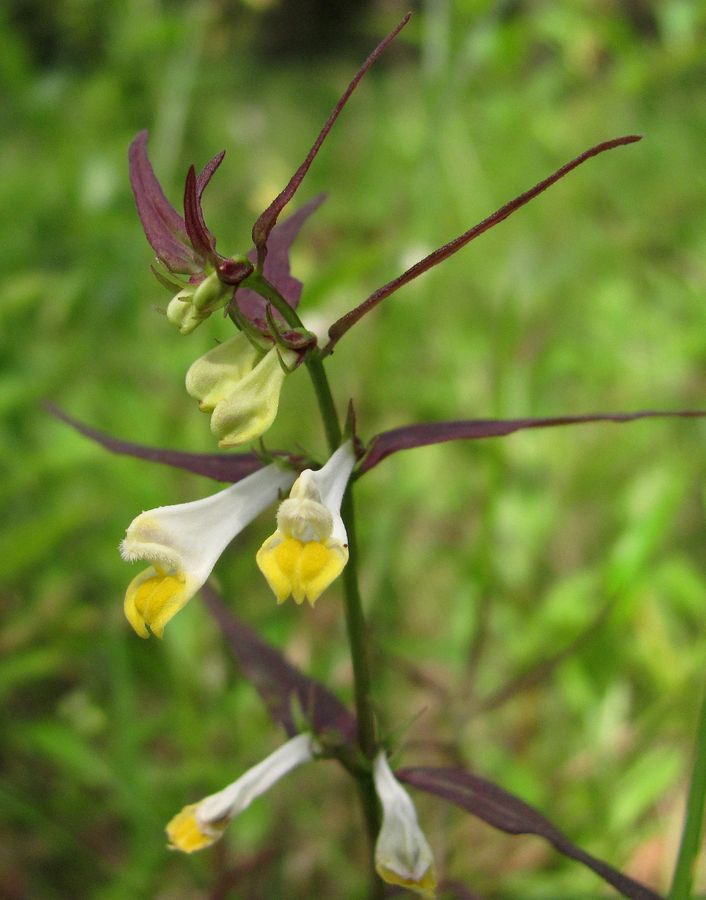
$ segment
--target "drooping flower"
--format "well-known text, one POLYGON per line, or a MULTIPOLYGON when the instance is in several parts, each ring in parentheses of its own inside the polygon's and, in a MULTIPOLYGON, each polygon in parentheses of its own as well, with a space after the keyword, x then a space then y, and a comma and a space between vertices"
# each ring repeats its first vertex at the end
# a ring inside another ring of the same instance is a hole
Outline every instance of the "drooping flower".
POLYGON ((211 412, 211 430, 219 439, 219 446, 225 449, 258 439, 272 424, 278 409, 280 392, 286 375, 285 367, 290 369, 298 360, 297 352, 279 346, 260 351, 253 345, 245 334, 241 332, 209 351, 191 365, 186 377, 187 392, 198 400, 201 411, 211 412))
POLYGON ((305 762, 311 761, 320 750, 311 734, 298 734, 223 790, 207 797, 197 803, 188 805, 172 818, 166 827, 170 848, 189 853, 208 847, 220 838, 230 821, 247 808, 253 800, 265 792, 285 775, 305 762))
POLYGON ((151 564, 130 582, 125 595, 124 608, 127 619, 140 637, 147 638, 151 633, 161 638, 165 625, 194 595, 205 582, 224 549, 242 529, 293 483, 294 473, 271 464, 214 495, 188 503, 161 507, 140 514, 130 525, 120 547, 123 558, 129 561, 146 560, 151 564))
POLYGON ((263 544, 257 554, 257 563, 280 604, 291 595, 298 605, 306 599, 313 606, 321 594, 342 571, 348 560, 347 534, 340 513, 341 502, 356 459, 352 442, 347 440, 319 471, 306 470, 301 473, 292 487, 289 498, 281 502, 277 515, 277 530, 263 544))
POLYGON ((435 897, 436 881, 432 852, 426 839, 418 824, 416 810, 410 797, 391 772, 385 751, 380 751, 374 761, 373 773, 375 788, 382 807, 383 820, 375 847, 375 863, 378 874, 387 883, 402 886, 424 897, 435 897))

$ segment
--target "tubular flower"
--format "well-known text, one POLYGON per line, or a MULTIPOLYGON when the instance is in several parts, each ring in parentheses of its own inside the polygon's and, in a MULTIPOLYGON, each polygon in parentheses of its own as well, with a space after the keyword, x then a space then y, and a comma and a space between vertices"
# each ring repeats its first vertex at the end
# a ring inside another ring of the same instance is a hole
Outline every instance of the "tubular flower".
POLYGON ((436 881, 432 852, 424 835, 419 827, 415 809, 411 799, 392 773, 384 751, 380 751, 375 760, 373 774, 376 791, 382 807, 383 819, 375 850, 375 863, 378 874, 385 882, 402 886, 425 897, 435 897, 436 881))
POLYGON ((257 563, 280 604, 291 595, 298 605, 307 599, 312 606, 327 587, 338 577, 348 561, 347 534, 340 513, 341 502, 356 459, 351 440, 337 450, 319 471, 304 470, 292 486, 289 498, 281 503, 277 515, 277 530, 263 544, 257 554, 257 563))
POLYGON ((220 838, 230 821, 247 808, 253 800, 265 792, 285 775, 300 765, 313 759, 320 749, 310 734, 300 734, 290 740, 223 790, 207 797, 195 804, 187 805, 165 826, 170 848, 189 853, 208 847, 220 838))
POLYGON ((127 588, 124 604, 125 615, 138 635, 146 639, 150 632, 161 638, 166 624, 194 595, 205 582, 224 549, 243 528, 278 497, 280 491, 290 486, 295 474, 271 464, 214 495, 189 503, 160 507, 140 514, 130 525, 119 550, 126 561, 146 560, 152 564, 132 580, 127 588))
POLYGON ((211 413, 211 430, 219 439, 219 446, 225 449, 255 440, 271 427, 277 413, 280 393, 286 374, 285 367, 292 367, 298 359, 297 353, 282 347, 273 347, 265 352, 259 352, 251 343, 246 335, 241 332, 209 351, 192 364, 186 375, 186 388, 188 393, 199 401, 200 410, 211 413))

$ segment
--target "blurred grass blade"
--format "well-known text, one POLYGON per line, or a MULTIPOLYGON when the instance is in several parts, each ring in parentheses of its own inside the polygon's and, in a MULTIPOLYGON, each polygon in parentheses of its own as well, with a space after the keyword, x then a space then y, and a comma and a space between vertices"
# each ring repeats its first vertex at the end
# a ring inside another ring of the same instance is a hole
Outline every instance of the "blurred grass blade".
POLYGON ((493 783, 459 769, 424 767, 414 767, 400 770, 395 773, 398 779, 426 792, 440 797, 464 809, 493 827, 510 834, 533 834, 545 839, 560 853, 585 865, 630 900, 660 900, 660 895, 579 848, 537 810, 493 783))
POLYGON ((683 831, 672 883, 668 900, 690 900, 695 867, 701 847, 701 838, 704 820, 704 809, 706 798, 706 692, 704 692, 698 721, 695 749, 695 757, 688 797, 683 831))

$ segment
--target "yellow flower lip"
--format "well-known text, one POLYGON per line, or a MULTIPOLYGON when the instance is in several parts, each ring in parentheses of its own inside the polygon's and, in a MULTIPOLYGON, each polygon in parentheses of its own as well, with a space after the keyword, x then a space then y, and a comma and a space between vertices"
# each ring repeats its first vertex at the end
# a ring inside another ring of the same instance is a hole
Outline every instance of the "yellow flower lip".
POLYGON ((305 470, 293 484, 289 498, 281 502, 277 515, 277 529, 262 545, 256 556, 257 563, 279 603, 283 603, 290 595, 298 605, 307 600, 312 607, 326 588, 340 575, 349 558, 346 530, 340 514, 341 502, 355 462, 352 444, 349 440, 337 450, 319 471, 305 470))
POLYGON ((147 639, 150 632, 161 639, 166 624, 185 604, 191 596, 188 590, 187 578, 183 575, 169 574, 156 565, 150 567, 139 574, 130 582, 126 592, 124 607, 126 617, 138 635, 147 639))
POLYGON ((299 606, 305 599, 313 606, 322 593, 341 573, 348 560, 348 548, 335 542, 326 543, 318 541, 302 542, 294 538, 284 537, 275 532, 262 546, 256 556, 257 563, 280 604, 291 595, 299 606))
POLYGON ((173 817, 165 828, 169 843, 168 848, 186 853, 192 853, 210 846, 220 838, 229 821, 225 819, 220 823, 211 823, 206 827, 200 824, 196 814, 199 804, 189 804, 173 817))

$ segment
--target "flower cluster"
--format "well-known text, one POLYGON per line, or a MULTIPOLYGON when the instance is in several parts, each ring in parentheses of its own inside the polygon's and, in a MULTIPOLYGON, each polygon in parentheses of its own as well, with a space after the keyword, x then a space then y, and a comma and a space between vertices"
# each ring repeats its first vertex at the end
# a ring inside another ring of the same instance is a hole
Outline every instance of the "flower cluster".
MULTIPOLYGON (((303 285, 290 273, 289 250, 301 227, 324 199, 319 196, 280 223, 279 216, 293 197, 332 126, 362 76, 407 22, 408 16, 376 48, 352 80, 297 171, 252 227, 253 245, 245 255, 222 256, 203 218, 202 195, 225 156, 220 152, 197 174, 193 165, 187 173, 182 217, 166 198, 147 156, 147 131, 138 134, 129 150, 130 178, 142 226, 156 256, 154 274, 172 293, 166 317, 186 337, 218 310, 224 310, 238 331, 193 362, 185 376, 186 391, 210 417, 210 429, 223 450, 259 441, 256 451, 229 456, 190 454, 141 447, 111 438, 61 416, 112 450, 160 461, 233 483, 212 495, 183 504, 163 506, 141 513, 131 523, 119 548, 124 559, 148 564, 130 581, 123 601, 126 618, 139 637, 162 636, 168 623, 204 585, 222 554, 235 537, 265 509, 278 502, 275 531, 259 548, 255 561, 280 605, 291 596, 297 605, 314 604, 349 563, 352 521, 341 514, 352 477, 361 476, 395 452, 434 443, 505 435, 521 429, 599 421, 623 421, 664 415, 701 416, 701 411, 615 413, 536 419, 482 419, 414 424, 378 434, 364 446, 357 434, 351 405, 346 429, 342 431, 322 362, 348 330, 387 297, 501 221, 591 157, 640 139, 632 135, 599 143, 375 291, 328 328, 328 343, 319 349, 316 337, 305 329, 296 311, 303 285), (289 452, 268 452, 261 439, 275 420, 285 376, 300 364, 307 365, 319 400, 331 456, 322 466, 289 452)), ((418 823, 414 805, 398 779, 414 781, 414 770, 392 772, 370 703, 363 618, 351 563, 346 580, 347 620, 355 678, 357 720, 331 696, 323 699, 352 720, 351 736, 332 741, 327 728, 317 727, 315 715, 295 725, 287 712, 294 698, 299 701, 326 690, 311 679, 303 692, 301 682, 277 656, 272 666, 280 674, 264 681, 266 701, 279 691, 275 718, 286 726, 291 739, 224 789, 184 808, 166 826, 170 847, 188 853, 208 847, 222 836, 229 822, 286 774, 304 763, 336 756, 367 792, 368 827, 375 835, 374 860, 379 878, 427 897, 435 896, 436 878, 432 853, 418 823)), ((417 785, 476 812, 466 775, 438 770, 417 771, 417 785)), ((528 809, 493 787, 493 804, 477 807, 512 831, 528 809), (503 820, 503 802, 510 811, 503 820)))

